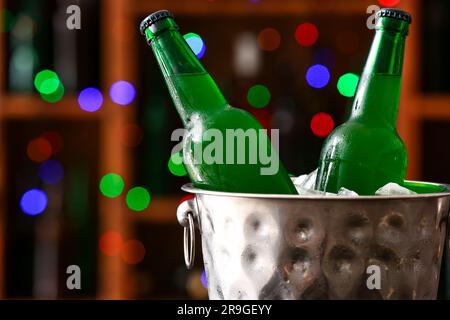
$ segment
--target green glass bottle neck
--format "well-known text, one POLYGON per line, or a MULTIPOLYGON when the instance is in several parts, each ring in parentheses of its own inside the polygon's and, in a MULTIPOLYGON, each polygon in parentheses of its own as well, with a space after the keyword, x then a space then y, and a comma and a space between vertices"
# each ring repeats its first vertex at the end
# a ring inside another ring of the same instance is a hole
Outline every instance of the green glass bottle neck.
POLYGON ((407 29, 401 28, 396 30, 390 29, 385 29, 381 27, 376 32, 365 67, 358 86, 353 105, 351 115, 351 119, 357 119, 358 121, 369 122, 375 125, 387 125, 395 128, 396 124, 400 96, 401 82, 405 43, 407 33, 407 29))
POLYGON ((226 101, 219 89, 202 65, 189 46, 181 35, 172 19, 165 19, 146 29, 146 37, 152 48, 161 70, 163 74, 176 108, 184 124, 188 123, 194 114, 199 114, 204 115, 218 110, 222 108, 226 105, 226 101))

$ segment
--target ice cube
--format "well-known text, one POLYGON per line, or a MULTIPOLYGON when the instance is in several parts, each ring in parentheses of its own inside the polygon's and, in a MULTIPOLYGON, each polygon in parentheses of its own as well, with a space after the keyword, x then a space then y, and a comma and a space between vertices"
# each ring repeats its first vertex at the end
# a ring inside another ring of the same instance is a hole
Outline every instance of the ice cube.
POLYGON ((294 185, 295 185, 304 189, 307 189, 314 190, 317 173, 317 169, 315 170, 309 174, 305 175, 302 175, 298 177, 293 180, 294 185))
POLYGON ((304 182, 308 176, 308 174, 303 174, 305 175, 301 175, 297 177, 294 177, 292 180, 295 186, 302 186, 304 182))
POLYGON ((417 193, 399 185, 397 183, 393 183, 391 182, 378 189, 375 193, 377 195, 412 195, 417 194, 417 193))
POLYGON ((342 187, 341 187, 338 192, 338 195, 341 196, 358 196, 358 193, 355 192, 346 188, 342 187))
POLYGON ((300 186, 295 185, 296 188, 299 195, 318 195, 325 196, 326 194, 325 192, 321 191, 316 191, 318 190, 304 188, 300 186))

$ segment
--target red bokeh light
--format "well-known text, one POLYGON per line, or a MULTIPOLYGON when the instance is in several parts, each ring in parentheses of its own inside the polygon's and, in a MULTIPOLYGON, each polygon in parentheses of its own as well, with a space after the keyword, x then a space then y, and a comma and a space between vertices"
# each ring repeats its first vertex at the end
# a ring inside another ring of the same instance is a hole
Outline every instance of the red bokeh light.
POLYGON ((396 5, 400 3, 400 0, 378 0, 378 1, 381 6, 390 7, 396 6, 396 5))
POLYGON ((314 115, 311 120, 310 127, 315 136, 323 138, 327 136, 331 133, 334 128, 334 121, 332 117, 328 114, 323 112, 321 112, 314 115))
POLYGON ((49 159, 52 154, 52 147, 49 141, 43 137, 39 137, 30 141, 27 148, 27 154, 30 159, 35 162, 42 162, 48 159, 49 159))
POLYGON ((108 231, 101 236, 99 243, 100 250, 106 255, 109 256, 116 256, 121 252, 123 245, 123 240, 122 236, 119 232, 113 231, 108 231))
POLYGON ((47 132, 41 135, 41 137, 45 139, 50 143, 52 150, 52 154, 56 154, 61 151, 62 148, 64 143, 62 138, 60 134, 59 133, 54 131, 49 131, 51 132, 47 132))
POLYGON ((310 23, 301 23, 297 28, 295 32, 295 36, 296 40, 300 45, 308 47, 313 45, 317 41, 319 36, 319 32, 317 28, 314 24, 310 23))
POLYGON ((139 241, 137 240, 128 240, 128 241, 124 243, 121 252, 121 256, 125 263, 130 264, 136 264, 140 262, 144 259, 146 252, 144 245, 139 241))

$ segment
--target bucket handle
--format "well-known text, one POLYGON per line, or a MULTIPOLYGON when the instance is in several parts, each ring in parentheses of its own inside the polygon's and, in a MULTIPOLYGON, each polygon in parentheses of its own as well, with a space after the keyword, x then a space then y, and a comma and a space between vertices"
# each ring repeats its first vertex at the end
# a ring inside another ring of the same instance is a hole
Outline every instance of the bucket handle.
POLYGON ((177 207, 177 218, 180 225, 184 227, 184 258, 187 269, 191 269, 194 264, 195 254, 195 217, 197 217, 197 210, 196 201, 195 197, 184 201, 177 207))

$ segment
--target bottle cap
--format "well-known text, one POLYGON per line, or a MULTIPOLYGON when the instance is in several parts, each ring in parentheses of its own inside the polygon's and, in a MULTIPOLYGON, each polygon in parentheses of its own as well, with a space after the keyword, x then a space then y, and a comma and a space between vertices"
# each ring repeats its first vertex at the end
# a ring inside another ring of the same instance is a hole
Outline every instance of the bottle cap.
POLYGON ((404 21, 410 24, 412 21, 411 15, 407 12, 396 9, 390 8, 383 8, 377 13, 376 17, 378 18, 383 17, 387 17, 395 19, 404 21))
POLYGON ((161 10, 156 12, 155 12, 146 17, 141 23, 140 26, 140 30, 142 34, 145 34, 145 30, 156 22, 167 18, 173 18, 173 16, 171 12, 167 10, 161 10))

